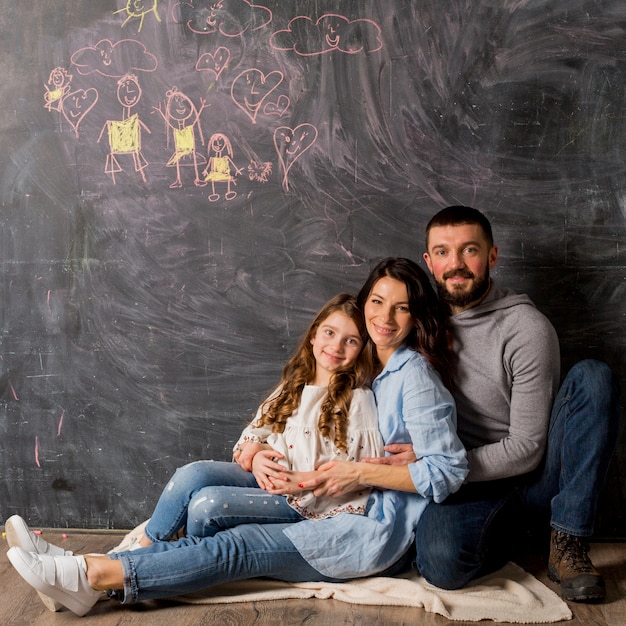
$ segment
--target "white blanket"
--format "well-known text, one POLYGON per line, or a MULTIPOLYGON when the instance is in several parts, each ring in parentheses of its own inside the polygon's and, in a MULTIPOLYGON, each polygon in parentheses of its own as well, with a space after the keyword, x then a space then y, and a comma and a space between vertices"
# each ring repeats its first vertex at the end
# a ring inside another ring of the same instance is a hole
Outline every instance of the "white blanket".
MULTIPOLYGON (((475 581, 463 589, 455 591, 446 591, 433 586, 413 572, 391 578, 383 577, 364 578, 342 583, 309 582, 305 583, 289 583, 265 579, 255 579, 230 583, 210 588, 205 591, 175 598, 181 602, 210 604, 308 598, 331 599, 354 604, 375 605, 394 605, 421 608, 426 611, 439 614, 451 620, 470 621, 491 620, 499 622, 520 623, 548 623, 572 619, 572 614, 567 604, 557 595, 533 576, 511 561, 497 572, 475 581)), ((129 533, 115 550, 120 551, 134 544, 143 529, 144 523, 129 533)))

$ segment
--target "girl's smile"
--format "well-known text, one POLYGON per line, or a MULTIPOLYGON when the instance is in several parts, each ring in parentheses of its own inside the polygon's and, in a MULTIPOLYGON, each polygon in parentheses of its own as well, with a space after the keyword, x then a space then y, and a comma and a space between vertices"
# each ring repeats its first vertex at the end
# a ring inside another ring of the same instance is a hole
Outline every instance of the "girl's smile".
POLYGON ((311 342, 316 363, 315 379, 311 384, 318 385, 328 385, 331 375, 337 370, 351 366, 355 362, 361 351, 363 343, 357 327, 353 320, 339 311, 334 311, 319 325, 311 342))

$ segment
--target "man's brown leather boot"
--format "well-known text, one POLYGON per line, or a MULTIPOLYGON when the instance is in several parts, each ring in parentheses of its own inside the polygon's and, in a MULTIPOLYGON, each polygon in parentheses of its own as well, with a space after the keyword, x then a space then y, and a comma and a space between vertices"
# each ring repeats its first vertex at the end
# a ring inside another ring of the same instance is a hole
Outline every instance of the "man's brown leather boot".
POLYGON ((605 584, 602 577, 592 564, 588 556, 589 546, 586 539, 552 529, 551 533, 550 552, 548 567, 548 576, 554 582, 560 583, 563 599, 578 602, 597 602, 605 599, 605 584))

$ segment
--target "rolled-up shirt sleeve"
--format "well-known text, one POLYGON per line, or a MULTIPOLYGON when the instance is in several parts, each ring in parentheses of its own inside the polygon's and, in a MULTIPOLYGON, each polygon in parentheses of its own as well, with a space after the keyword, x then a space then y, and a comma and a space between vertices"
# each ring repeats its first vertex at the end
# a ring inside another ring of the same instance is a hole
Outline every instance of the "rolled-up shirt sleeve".
POLYGON ((412 481, 418 493, 439 502, 460 488, 468 474, 468 463, 465 449, 456 432, 456 411, 454 399, 432 367, 419 355, 414 352, 412 357, 401 366, 402 376, 389 376, 387 388, 384 379, 378 381, 382 386, 375 390, 379 405, 379 420, 385 443, 411 443, 418 460, 408 466, 412 481), (395 419, 385 419, 385 413, 395 412, 395 419))

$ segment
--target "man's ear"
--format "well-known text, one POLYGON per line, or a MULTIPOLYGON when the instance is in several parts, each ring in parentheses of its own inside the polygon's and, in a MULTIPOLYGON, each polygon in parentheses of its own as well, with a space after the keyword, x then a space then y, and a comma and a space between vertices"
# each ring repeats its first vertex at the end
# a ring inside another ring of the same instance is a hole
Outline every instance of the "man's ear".
POLYGON ((498 253, 498 248, 496 245, 492 246, 489 252, 489 269, 491 270, 496 265, 498 253))
POLYGON ((432 266, 430 257, 428 253, 426 251, 423 255, 423 257, 429 270, 432 275, 433 273, 432 266))

